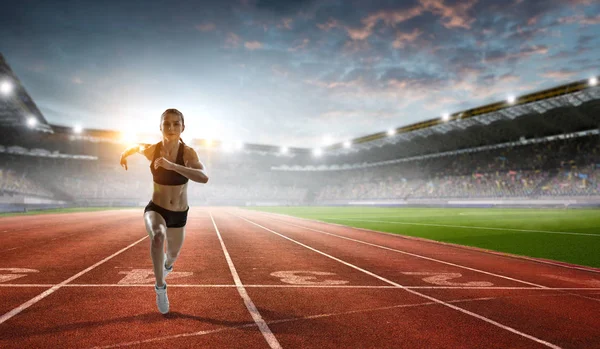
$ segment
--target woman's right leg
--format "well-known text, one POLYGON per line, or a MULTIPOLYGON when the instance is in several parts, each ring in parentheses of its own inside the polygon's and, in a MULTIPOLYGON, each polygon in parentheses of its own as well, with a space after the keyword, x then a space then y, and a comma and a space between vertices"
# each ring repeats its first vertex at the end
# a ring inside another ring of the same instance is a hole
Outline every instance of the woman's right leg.
POLYGON ((164 249, 167 229, 165 220, 161 215, 154 211, 147 211, 144 215, 144 219, 146 230, 149 235, 151 242, 151 254, 156 282, 157 287, 162 287, 165 285, 163 272, 164 260, 164 249))

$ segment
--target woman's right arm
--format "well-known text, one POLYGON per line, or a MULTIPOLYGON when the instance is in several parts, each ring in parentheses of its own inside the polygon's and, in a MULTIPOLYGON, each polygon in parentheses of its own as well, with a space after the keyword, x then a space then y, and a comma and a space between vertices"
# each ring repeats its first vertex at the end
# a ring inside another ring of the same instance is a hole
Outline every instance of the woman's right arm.
POLYGON ((148 154, 153 145, 149 144, 137 144, 137 145, 127 148, 121 155, 120 161, 120 165, 125 168, 126 171, 127 169, 127 161, 126 159, 127 157, 136 153, 139 153, 143 155, 148 158, 148 154))

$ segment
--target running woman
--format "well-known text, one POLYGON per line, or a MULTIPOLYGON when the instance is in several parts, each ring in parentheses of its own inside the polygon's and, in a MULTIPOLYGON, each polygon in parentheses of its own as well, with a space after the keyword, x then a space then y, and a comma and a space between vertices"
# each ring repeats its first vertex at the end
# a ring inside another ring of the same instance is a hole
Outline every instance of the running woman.
POLYGON ((169 313, 169 301, 167 295, 166 277, 173 269, 173 264, 179 255, 184 239, 188 211, 187 186, 188 180, 201 183, 207 183, 208 179, 204 166, 200 161, 195 150, 185 144, 180 136, 185 127, 183 114, 176 109, 167 109, 161 116, 160 129, 162 133, 162 141, 156 144, 139 144, 125 150, 121 155, 120 164, 127 170, 127 157, 135 153, 139 153, 145 156, 151 162, 150 167, 153 177, 154 187, 152 199, 144 210, 144 217, 145 227, 151 241, 150 252, 154 268, 156 300, 159 311, 163 314, 169 313))

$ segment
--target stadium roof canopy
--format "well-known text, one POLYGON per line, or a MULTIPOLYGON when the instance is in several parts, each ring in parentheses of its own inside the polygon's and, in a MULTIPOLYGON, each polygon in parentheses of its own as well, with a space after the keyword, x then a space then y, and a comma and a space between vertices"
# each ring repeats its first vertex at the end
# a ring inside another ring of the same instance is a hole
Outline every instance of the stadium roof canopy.
MULTIPOLYGON (((387 160, 395 158, 421 155, 509 142, 526 138, 539 138, 600 128, 600 87, 590 83, 591 79, 579 81, 518 97, 511 101, 502 101, 448 115, 448 119, 436 118, 394 129, 392 136, 385 131, 350 140, 351 147, 345 147, 343 143, 337 143, 321 148, 323 156, 318 159, 313 158, 313 148, 290 148, 285 155, 305 157, 312 162, 330 162, 332 158, 363 157, 372 155, 379 159, 368 160, 387 160)), ((243 152, 274 153, 282 152, 280 147, 270 145, 244 144, 243 152)), ((195 140, 195 145, 201 148, 219 148, 219 141, 195 140)))
POLYGON ((345 154, 375 147, 406 142, 419 142, 424 140, 434 147, 430 151, 453 150, 443 146, 447 145, 456 148, 489 144, 518 139, 522 137, 539 137, 557 134, 568 133, 600 127, 600 86, 592 86, 588 80, 584 80, 522 96, 512 101, 503 101, 459 112, 449 115, 449 119, 437 118, 395 129, 393 135, 382 132, 354 139, 350 148, 345 148, 341 142, 322 149, 329 154, 345 154), (467 140, 463 145, 460 139, 467 140))
POLYGON ((516 142, 526 145, 526 140, 537 139, 557 139, 550 136, 578 133, 585 131, 598 130, 600 126, 600 87, 585 80, 565 85, 519 97, 512 103, 504 101, 452 114, 446 122, 443 118, 429 120, 404 127, 397 128, 395 134, 390 136, 385 131, 353 140, 352 148, 345 148, 342 143, 323 148, 323 157, 301 156, 294 161, 300 165, 342 164, 375 163, 421 156, 516 142))
POLYGON ((40 111, 2 55, 0 53, 0 84, 3 88, 0 92, 0 126, 5 127, 22 127, 27 126, 39 131, 49 132, 52 133, 52 129, 40 111), (35 124, 27 124, 31 118, 35 118, 35 124))

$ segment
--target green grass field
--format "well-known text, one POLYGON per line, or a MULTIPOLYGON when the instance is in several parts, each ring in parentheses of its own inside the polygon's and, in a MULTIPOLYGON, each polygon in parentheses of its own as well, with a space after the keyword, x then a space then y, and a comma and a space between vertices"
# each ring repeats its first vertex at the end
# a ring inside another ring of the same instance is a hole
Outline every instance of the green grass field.
MULTIPOLYGON (((299 217, 398 234, 418 237, 527 256, 543 258, 596 267, 600 267, 600 209, 473 209, 451 208, 388 208, 366 207, 253 207, 254 210, 285 214, 299 217)), ((123 209, 129 208, 91 207, 61 209, 15 213, 0 213, 0 217, 20 215, 30 215, 52 213, 65 213, 123 209)))
POLYGON ((305 218, 386 232, 423 238, 527 256, 543 258, 600 268, 600 209, 473 209, 451 208, 388 208, 366 207, 256 207, 250 209, 285 214, 305 218))

